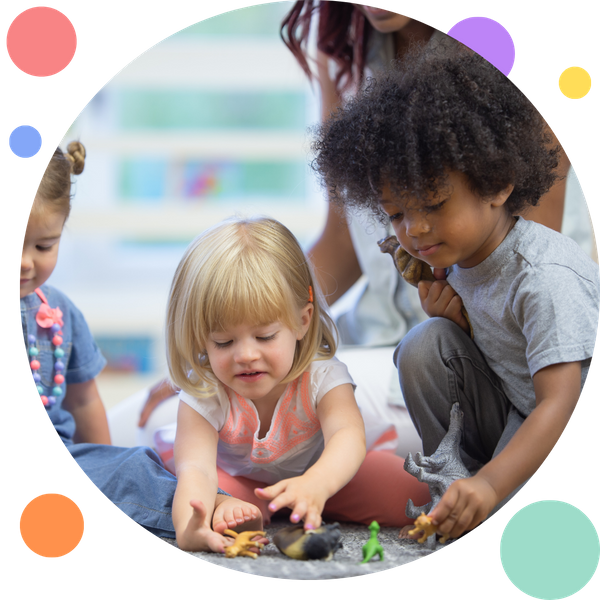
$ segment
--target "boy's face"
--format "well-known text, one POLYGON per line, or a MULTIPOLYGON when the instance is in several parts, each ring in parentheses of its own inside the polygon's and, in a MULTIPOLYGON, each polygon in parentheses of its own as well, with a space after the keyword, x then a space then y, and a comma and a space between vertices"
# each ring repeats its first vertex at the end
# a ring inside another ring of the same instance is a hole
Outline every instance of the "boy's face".
POLYGON ((451 172, 448 176, 450 195, 443 201, 435 200, 426 208, 395 200, 388 186, 384 189, 381 206, 390 217, 391 224, 402 247, 411 255, 424 261, 434 268, 446 268, 454 264, 464 268, 470 268, 482 262, 504 239, 514 223, 513 217, 506 211, 504 204, 514 186, 510 186, 494 197, 484 200, 470 190, 466 176, 459 172, 451 172))

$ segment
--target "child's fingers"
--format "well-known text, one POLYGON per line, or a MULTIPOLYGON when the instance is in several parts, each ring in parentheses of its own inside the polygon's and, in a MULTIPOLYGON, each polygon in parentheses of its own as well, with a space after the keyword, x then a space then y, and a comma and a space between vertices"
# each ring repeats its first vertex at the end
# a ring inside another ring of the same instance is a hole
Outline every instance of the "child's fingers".
POLYGON ((300 522, 304 518, 307 513, 307 509, 308 507, 306 501, 301 500, 296 502, 295 502, 290 519, 291 522, 296 523, 300 522))
POLYGON ((446 269, 442 268, 433 268, 433 275, 436 280, 446 280, 447 275, 446 274, 446 269))
POLYGON ((268 508, 271 512, 275 512, 285 507, 292 507, 296 499, 291 495, 287 493, 282 493, 275 497, 269 503, 268 508))
POLYGON ((455 295, 453 288, 445 281, 440 280, 431 283, 428 295, 426 299, 422 304, 425 311, 431 316, 444 316, 444 314, 448 304, 455 295))
POLYGON ((422 280, 418 284, 418 293, 420 301, 423 304, 428 297, 432 282, 422 280))
POLYGON ((452 537, 458 537, 479 524, 489 513, 498 500, 495 491, 486 480, 477 476, 458 480, 452 483, 436 507, 430 514, 434 524, 438 525, 438 533, 447 534, 452 537))
POLYGON ((255 495, 261 499, 270 500, 268 507, 271 512, 275 512, 283 507, 290 506, 290 502, 293 500, 293 496, 286 492, 287 484, 286 479, 274 485, 267 488, 255 488, 255 495))
POLYGON ((263 488, 255 488, 254 492, 256 496, 260 498, 265 500, 269 500, 273 499, 278 495, 285 489, 286 485, 286 480, 283 480, 273 485, 263 488))
POLYGON ((431 518, 434 525, 440 525, 445 521, 455 505, 458 498, 458 493, 455 487, 451 485, 441 499, 434 509, 434 510, 429 513, 429 517, 431 518))
POLYGON ((458 299, 462 304, 462 301, 454 289, 446 282, 439 282, 445 286, 441 289, 438 297, 437 302, 440 306, 444 306, 446 311, 451 302, 458 298, 458 299))
POLYGON ((310 508, 307 512, 305 518, 304 530, 315 529, 321 526, 322 520, 320 512, 315 508, 310 508))
POLYGON ((462 299, 456 294, 452 297, 451 297, 446 308, 444 312, 444 316, 449 319, 454 321, 458 323, 465 318, 462 314, 462 305, 463 307, 462 299))

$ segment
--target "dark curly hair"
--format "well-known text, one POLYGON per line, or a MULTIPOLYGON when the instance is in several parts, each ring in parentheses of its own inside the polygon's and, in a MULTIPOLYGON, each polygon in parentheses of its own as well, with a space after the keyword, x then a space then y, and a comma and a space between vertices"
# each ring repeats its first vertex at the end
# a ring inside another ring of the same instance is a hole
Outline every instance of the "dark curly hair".
POLYGON ((344 206, 366 208, 383 218, 380 206, 383 185, 389 185, 393 194, 404 202, 417 202, 425 207, 448 193, 447 174, 452 171, 464 173, 473 192, 485 200, 514 184, 514 190, 504 205, 511 214, 516 214, 535 204, 556 180, 560 146, 552 144, 551 134, 543 118, 522 93, 501 72, 480 56, 454 40, 448 38, 425 46, 414 46, 392 70, 377 80, 369 80, 367 87, 314 131, 312 166, 329 192, 331 201, 344 206))

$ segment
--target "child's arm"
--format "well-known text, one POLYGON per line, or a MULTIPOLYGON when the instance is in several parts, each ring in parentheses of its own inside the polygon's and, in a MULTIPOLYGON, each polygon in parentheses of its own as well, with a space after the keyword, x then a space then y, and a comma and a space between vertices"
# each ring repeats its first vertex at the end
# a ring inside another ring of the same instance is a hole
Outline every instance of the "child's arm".
POLYGON ((458 324, 466 333, 470 335, 470 327, 462 311, 463 303, 460 297, 445 279, 445 274, 440 274, 441 269, 434 269, 434 275, 438 280, 433 282, 423 280, 418 283, 418 292, 422 307, 426 314, 430 317, 444 317, 458 324))
POLYGON ((212 530, 211 523, 218 487, 216 465, 218 434, 214 427, 198 413, 184 402, 180 401, 178 411, 176 437, 174 447, 174 454, 177 483, 176 491, 174 496, 172 514, 178 546, 183 550, 194 551, 210 551, 223 553, 226 543, 225 538, 212 530))
POLYGON ((138 423, 138 427, 142 428, 145 426, 150 416, 160 403, 178 394, 179 390, 172 385, 168 378, 166 378, 161 380, 157 383, 149 390, 148 397, 141 411, 138 423))
MULTIPOLYGON (((315 275, 328 304, 332 304, 338 299, 360 278, 362 271, 354 248, 345 213, 338 208, 334 203, 328 203, 326 222, 319 236, 308 252, 309 257, 314 267, 315 275)), ((329 57, 321 51, 317 51, 316 63, 318 75, 317 79, 321 94, 321 109, 323 122, 327 120, 332 112, 341 104, 341 98, 329 74, 329 57)))
POLYGON ((476 526, 485 519, 494 506, 533 475, 548 455, 563 431, 578 401, 581 384, 581 364, 576 362, 551 365, 538 371, 533 377, 536 400, 536 407, 525 420, 505 448, 473 477, 454 481, 430 515, 435 525, 439 524, 438 531, 451 537, 457 537, 476 526))
POLYGON ((291 521, 298 522, 304 518, 306 530, 319 527, 321 523, 321 515, 326 501, 348 483, 356 473, 365 457, 366 451, 364 424, 350 384, 344 384, 334 388, 324 396, 317 406, 317 413, 323 432, 325 447, 320 459, 301 476, 283 480, 269 487, 254 491, 258 497, 271 501, 268 508, 274 512, 284 507, 292 507, 291 521))
POLYGON ((73 415, 76 425, 76 431, 73 439, 77 443, 93 443, 110 445, 111 441, 105 409, 98 391, 95 378, 84 382, 67 385, 65 397, 63 401, 63 407, 73 415))

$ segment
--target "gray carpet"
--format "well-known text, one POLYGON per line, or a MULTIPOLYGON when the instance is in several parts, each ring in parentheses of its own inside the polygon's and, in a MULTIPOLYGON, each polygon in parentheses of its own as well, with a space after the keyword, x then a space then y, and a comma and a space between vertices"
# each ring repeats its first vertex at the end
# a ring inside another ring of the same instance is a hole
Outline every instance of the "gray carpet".
MULTIPOLYGON (((199 558, 220 566, 251 574, 269 577, 300 580, 313 579, 334 579, 361 575, 378 572, 405 564, 445 547, 437 542, 435 550, 429 549, 415 541, 398 539, 399 528, 381 528, 378 538, 384 550, 384 561, 380 562, 377 556, 369 563, 361 564, 362 556, 362 547, 369 538, 369 531, 366 526, 342 523, 341 527, 343 547, 338 550, 331 561, 300 561, 291 559, 281 553, 272 543, 265 547, 257 559, 241 557, 230 559, 218 554, 202 552, 189 553, 199 558)), ((287 519, 276 519, 266 529, 270 541, 277 530, 290 525, 287 519)), ((161 538, 168 543, 176 547, 176 540, 161 538)))

